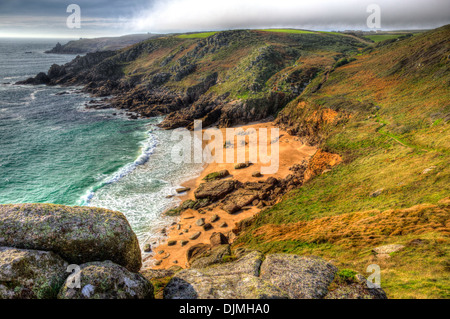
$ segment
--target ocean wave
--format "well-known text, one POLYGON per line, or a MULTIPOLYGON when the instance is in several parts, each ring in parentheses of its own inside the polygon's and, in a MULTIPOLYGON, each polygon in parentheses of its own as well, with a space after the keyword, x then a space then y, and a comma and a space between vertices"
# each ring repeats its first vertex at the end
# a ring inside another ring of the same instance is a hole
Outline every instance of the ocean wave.
POLYGON ((80 202, 82 206, 88 206, 94 196, 96 191, 103 187, 116 182, 120 180, 135 170, 139 166, 146 164, 149 160, 155 149, 158 144, 158 141, 155 135, 152 134, 152 131, 147 131, 148 137, 142 144, 141 153, 135 161, 127 164, 121 168, 114 174, 110 175, 106 178, 99 184, 88 190, 86 194, 81 197, 80 202))

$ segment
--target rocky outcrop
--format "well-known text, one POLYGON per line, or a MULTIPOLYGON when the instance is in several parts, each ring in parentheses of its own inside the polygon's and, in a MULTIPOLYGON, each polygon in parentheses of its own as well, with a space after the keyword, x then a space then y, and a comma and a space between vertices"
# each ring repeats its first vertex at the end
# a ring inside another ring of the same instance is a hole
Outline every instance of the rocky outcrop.
MULTIPOLYGON (((113 96, 109 101, 111 107, 128 110, 148 117, 168 115, 161 124, 162 128, 192 127, 193 120, 200 119, 206 127, 216 123, 222 127, 260 120, 276 114, 303 89, 306 84, 322 70, 321 64, 312 66, 298 61, 301 56, 307 56, 317 49, 338 56, 362 46, 359 41, 345 37, 317 34, 280 36, 272 33, 247 30, 220 31, 206 38, 166 36, 140 42, 118 51, 117 43, 127 42, 126 38, 82 39, 62 45, 58 44, 50 53, 88 53, 84 56, 79 56, 69 63, 59 66, 52 66, 48 73, 18 83, 24 84, 75 85, 85 86, 83 90, 96 96, 113 96)), ((141 35, 149 37, 154 35, 141 35)))
POLYGON ((261 267, 261 278, 267 280, 276 286, 287 292, 290 298, 295 299, 319 299, 325 296, 328 291, 328 287, 334 278, 337 268, 325 261, 317 258, 301 257, 296 255, 275 254, 267 256, 261 267))
POLYGON ((0 246, 5 246, 26 249, 52 251, 71 263, 80 264, 88 262, 110 260, 132 271, 138 272, 142 264, 140 250, 137 238, 123 214, 104 209, 85 207, 70 207, 47 204, 22 204, 20 205, 0 205, 0 246))
POLYGON ((194 269, 197 268, 204 268, 210 265, 216 264, 221 262, 225 256, 231 255, 230 245, 224 244, 226 245, 221 245, 211 250, 202 253, 198 255, 190 260, 190 267, 194 269))
POLYGON ((71 288, 74 281, 72 277, 68 278, 58 295, 58 299, 153 299, 153 286, 143 275, 136 273, 132 273, 125 268, 109 261, 103 262, 93 262, 80 265, 80 284, 81 288, 71 288))
POLYGON ((332 285, 338 270, 335 266, 317 257, 302 257, 295 255, 278 254, 263 256, 260 252, 244 250, 234 252, 234 256, 239 256, 236 261, 224 262, 226 256, 231 257, 223 246, 218 248, 207 256, 201 257, 196 261, 207 260, 207 258, 216 255, 222 258, 217 258, 215 263, 206 262, 203 268, 197 267, 181 271, 174 276, 164 289, 164 298, 169 299, 268 299, 278 298, 303 299, 359 298, 384 299, 386 294, 380 289, 369 289, 365 283, 354 282, 350 283, 342 283, 336 286, 332 285))
POLYGON ((217 181, 213 181, 201 184, 195 191, 195 195, 196 199, 204 199, 206 198, 212 200, 216 200, 220 199, 224 197, 235 189, 238 184, 238 182, 234 180, 219 180, 217 181))
POLYGON ((46 251, 27 250, 7 247, 0 247, 0 299, 49 299, 56 298, 59 287, 62 286, 67 275, 66 270, 68 263, 54 253, 46 251))

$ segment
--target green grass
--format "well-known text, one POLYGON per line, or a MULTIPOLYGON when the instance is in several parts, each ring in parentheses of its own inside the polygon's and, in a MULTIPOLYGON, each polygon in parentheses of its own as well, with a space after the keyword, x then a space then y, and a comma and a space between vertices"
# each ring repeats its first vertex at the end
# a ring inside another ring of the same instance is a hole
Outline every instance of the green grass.
POLYGON ((395 39, 400 37, 405 34, 379 34, 375 35, 370 35, 363 37, 370 40, 376 43, 382 41, 390 39, 395 39))
MULTIPOLYGON (((449 71, 442 62, 446 57, 442 39, 448 38, 449 27, 425 34, 407 38, 391 45, 375 48, 375 52, 363 53, 351 63, 335 69, 326 77, 320 74, 311 83, 299 98, 290 103, 277 117, 292 124, 303 138, 315 137, 319 147, 328 152, 341 155, 344 161, 327 173, 313 178, 298 189, 287 194, 280 203, 261 211, 252 225, 236 240, 235 245, 260 250, 265 253, 292 253, 302 255, 316 255, 335 262, 341 268, 357 271, 364 275, 368 264, 380 264, 382 271, 382 287, 390 298, 448 298, 450 291, 450 252, 448 222, 449 205, 444 203, 450 192, 450 162, 449 124, 445 117, 447 113, 449 71), (386 244, 404 244, 406 248, 385 260, 379 260, 372 252, 372 248, 386 244), (318 115, 323 110, 333 110, 338 114, 334 122, 324 124, 318 115), (415 239, 425 239, 426 243, 416 246, 408 244, 415 239), (372 193, 381 189, 381 195, 373 197, 372 193), (435 167, 424 174, 424 169, 435 167), (416 68, 418 64, 424 65, 422 69, 416 68), (420 54, 428 51, 426 58, 420 54), (440 216, 441 221, 431 220, 440 216)), ((376 35, 380 42, 395 35, 376 35)))
POLYGON ((177 38, 184 39, 193 39, 202 38, 206 38, 213 35, 217 33, 218 32, 204 32, 202 33, 185 34, 179 35, 178 34, 177 38))
POLYGON ((263 29, 259 31, 271 32, 282 33, 299 34, 316 34, 316 32, 312 31, 303 30, 289 29, 263 29))

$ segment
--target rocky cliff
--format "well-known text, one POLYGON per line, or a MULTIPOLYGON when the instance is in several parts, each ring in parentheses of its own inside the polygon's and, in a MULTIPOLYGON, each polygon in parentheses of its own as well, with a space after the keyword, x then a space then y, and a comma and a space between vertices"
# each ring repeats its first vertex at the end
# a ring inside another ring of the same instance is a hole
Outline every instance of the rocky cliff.
POLYGON ((289 34, 261 31, 239 30, 219 32, 205 35, 173 35, 145 41, 128 48, 113 52, 108 51, 88 54, 62 66, 53 65, 47 74, 40 74, 35 78, 20 82, 27 84, 72 85, 84 85, 84 90, 97 96, 115 96, 109 102, 115 107, 130 110, 145 116, 168 115, 161 127, 172 128, 190 125, 194 119, 203 119, 207 124, 218 123, 220 127, 262 119, 275 114, 302 91, 307 84, 322 70, 329 68, 338 60, 367 45, 363 42, 351 36, 322 33, 309 33, 289 34))

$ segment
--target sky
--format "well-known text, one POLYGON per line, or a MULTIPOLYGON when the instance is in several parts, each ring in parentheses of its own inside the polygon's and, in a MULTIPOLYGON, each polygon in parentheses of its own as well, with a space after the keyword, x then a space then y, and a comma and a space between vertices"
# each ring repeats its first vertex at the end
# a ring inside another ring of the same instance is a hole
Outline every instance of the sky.
POLYGON ((366 21, 372 12, 367 12, 368 5, 375 4, 380 8, 380 30, 430 29, 450 23, 450 0, 291 0, 228 0, 224 1, 210 0, 130 0, 126 1, 110 0, 0 0, 0 37, 82 38, 105 36, 117 36, 136 33, 162 33, 208 31, 231 29, 294 28, 313 30, 333 31, 352 30, 370 30, 366 21), (81 10, 80 28, 69 28, 66 21, 73 11, 67 13, 67 7, 71 4, 77 4, 81 10))

